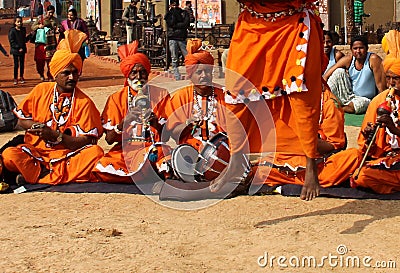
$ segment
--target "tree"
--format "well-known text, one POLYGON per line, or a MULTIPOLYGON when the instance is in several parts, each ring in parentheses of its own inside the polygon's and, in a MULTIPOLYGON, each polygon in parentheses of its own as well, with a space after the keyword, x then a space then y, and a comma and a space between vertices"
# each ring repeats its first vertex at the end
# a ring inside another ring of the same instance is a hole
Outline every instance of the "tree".
POLYGON ((356 31, 354 23, 354 0, 345 0, 346 8, 345 10, 346 14, 346 25, 347 39, 347 43, 349 44, 353 35, 355 35, 356 31))

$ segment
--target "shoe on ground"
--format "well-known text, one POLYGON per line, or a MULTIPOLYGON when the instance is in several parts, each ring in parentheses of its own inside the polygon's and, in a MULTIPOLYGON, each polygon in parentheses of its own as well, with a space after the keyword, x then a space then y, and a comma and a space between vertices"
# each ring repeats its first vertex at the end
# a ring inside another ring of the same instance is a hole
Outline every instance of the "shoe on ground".
POLYGON ((18 80, 16 79, 14 79, 13 84, 16 85, 18 84, 18 80))
POLYGON ((18 186, 22 186, 26 184, 26 181, 22 175, 23 174, 18 174, 16 177, 16 183, 18 186))
POLYGON ((20 78, 20 82, 21 84, 25 83, 25 81, 23 77, 20 78))
POLYGON ((45 80, 44 76, 40 76, 40 79, 43 83, 45 80))

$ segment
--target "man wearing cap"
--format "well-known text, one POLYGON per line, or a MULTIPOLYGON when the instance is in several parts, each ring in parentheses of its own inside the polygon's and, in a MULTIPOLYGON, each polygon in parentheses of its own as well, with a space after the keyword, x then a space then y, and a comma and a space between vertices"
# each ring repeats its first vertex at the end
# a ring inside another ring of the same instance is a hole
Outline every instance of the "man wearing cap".
POLYGON ((187 54, 186 45, 186 41, 188 33, 188 29, 190 22, 189 14, 184 10, 179 7, 179 1, 175 0, 170 0, 170 8, 164 18, 166 22, 167 26, 167 34, 169 41, 169 49, 171 53, 171 57, 172 65, 174 76, 176 80, 180 80, 181 76, 178 68, 179 62, 180 52, 185 59, 187 54))
POLYGON ((78 88, 77 84, 82 66, 82 60, 77 52, 86 38, 85 34, 76 30, 70 30, 65 33, 65 39, 61 41, 49 65, 51 73, 55 78, 55 82, 47 82, 38 84, 18 106, 13 112, 19 117, 19 125, 26 130, 24 143, 15 147, 7 148, 2 154, 4 165, 9 171, 18 173, 16 184, 62 184, 72 182, 83 182, 88 181, 91 169, 103 154, 103 150, 95 144, 102 133, 102 129, 100 115, 91 99, 78 88))
POLYGON ((359 172, 354 173, 351 186, 356 187, 368 188, 378 193, 386 194, 400 191, 400 173, 399 169, 400 163, 400 132, 398 111, 400 106, 400 54, 399 50, 400 40, 400 33, 395 30, 391 30, 386 34, 382 44, 384 51, 388 54, 383 63, 386 79, 389 89, 384 91, 376 96, 369 105, 363 121, 358 139, 359 150, 357 152, 365 154, 368 145, 371 145, 368 155, 371 160, 367 161, 361 168, 359 172), (371 143, 371 136, 377 131, 375 140, 371 143))
POLYGON ((96 181, 126 183, 138 182, 150 178, 145 176, 147 172, 157 168, 157 162, 163 159, 163 148, 169 150, 167 146, 160 142, 161 138, 161 132, 167 116, 164 112, 165 106, 169 99, 169 95, 166 90, 152 86, 146 85, 151 69, 150 61, 146 55, 137 52, 138 48, 138 42, 134 41, 133 43, 119 47, 118 50, 119 57, 121 58, 120 69, 126 79, 124 87, 119 91, 111 95, 108 99, 102 114, 103 127, 106 133, 106 142, 111 145, 115 143, 113 147, 97 164, 93 172, 91 180, 96 181), (148 105, 141 104, 146 101, 148 105))
POLYGON ((138 8, 136 6, 138 2, 138 0, 131 0, 130 3, 125 9, 123 13, 122 18, 125 22, 126 26, 127 38, 127 44, 130 44, 133 40, 137 40, 138 38, 134 33, 133 29, 136 25, 136 21, 139 19, 137 15, 138 8))

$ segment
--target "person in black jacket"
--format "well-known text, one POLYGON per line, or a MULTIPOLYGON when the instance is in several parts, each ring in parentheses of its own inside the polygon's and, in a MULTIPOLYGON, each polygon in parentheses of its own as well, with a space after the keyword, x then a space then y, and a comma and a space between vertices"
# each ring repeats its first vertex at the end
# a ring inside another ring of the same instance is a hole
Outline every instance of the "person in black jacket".
POLYGON ((171 0, 170 5, 170 9, 165 16, 165 20, 167 25, 167 33, 169 41, 169 49, 171 53, 171 57, 172 65, 174 72, 174 76, 176 80, 180 80, 181 76, 178 68, 179 50, 185 58, 187 54, 186 45, 186 41, 188 33, 188 28, 190 24, 190 18, 188 12, 180 8, 177 0, 171 0))
POLYGON ((18 84, 18 68, 20 71, 20 83, 25 83, 24 76, 24 69, 25 55, 27 52, 26 42, 28 41, 26 34, 26 29, 23 25, 22 18, 23 17, 17 16, 14 21, 14 27, 11 28, 8 34, 8 37, 11 49, 10 52, 14 59, 14 85, 18 84))
POLYGON ((137 14, 138 10, 136 6, 138 2, 138 0, 131 0, 131 2, 125 9, 121 18, 125 21, 127 34, 127 44, 129 44, 133 41, 138 39, 136 31, 133 30, 136 25, 137 20, 139 19, 137 14))

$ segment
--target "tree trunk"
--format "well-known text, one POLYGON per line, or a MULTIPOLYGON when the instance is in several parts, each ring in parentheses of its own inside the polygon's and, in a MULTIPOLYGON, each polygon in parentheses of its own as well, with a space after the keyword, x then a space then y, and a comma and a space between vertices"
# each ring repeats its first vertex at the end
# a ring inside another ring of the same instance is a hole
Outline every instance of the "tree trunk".
POLYGON ((347 44, 350 44, 351 39, 355 34, 356 31, 354 21, 354 0, 346 0, 346 11, 345 9, 346 15, 346 24, 347 40, 347 44))

